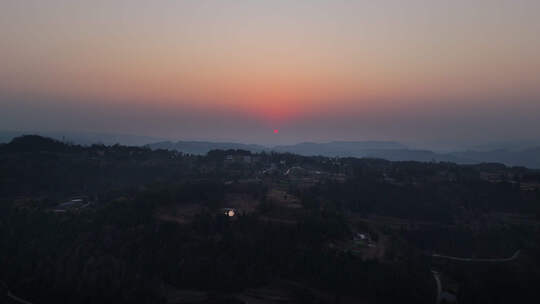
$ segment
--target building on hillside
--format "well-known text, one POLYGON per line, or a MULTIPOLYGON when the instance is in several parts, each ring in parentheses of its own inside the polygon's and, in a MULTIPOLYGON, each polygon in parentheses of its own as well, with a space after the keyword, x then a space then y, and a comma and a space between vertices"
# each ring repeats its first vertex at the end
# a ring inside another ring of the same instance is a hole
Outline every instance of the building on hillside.
POLYGON ((68 201, 60 204, 56 206, 53 210, 53 212, 60 213, 66 212, 69 211, 75 211, 88 207, 90 204, 87 198, 83 196, 79 197, 75 197, 68 201))
POLYGON ((230 218, 232 218, 238 215, 238 213, 236 209, 234 208, 222 208, 220 213, 230 218))

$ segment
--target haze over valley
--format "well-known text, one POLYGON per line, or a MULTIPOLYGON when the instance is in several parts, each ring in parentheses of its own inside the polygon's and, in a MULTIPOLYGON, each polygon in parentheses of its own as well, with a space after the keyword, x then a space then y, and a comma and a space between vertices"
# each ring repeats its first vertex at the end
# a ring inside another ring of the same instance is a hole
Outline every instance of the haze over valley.
POLYGON ((0 11, 0 303, 32 304, 111 303, 186 304, 428 304, 539 303, 540 269, 540 0, 383 0, 203 0, 1 0, 0 11))

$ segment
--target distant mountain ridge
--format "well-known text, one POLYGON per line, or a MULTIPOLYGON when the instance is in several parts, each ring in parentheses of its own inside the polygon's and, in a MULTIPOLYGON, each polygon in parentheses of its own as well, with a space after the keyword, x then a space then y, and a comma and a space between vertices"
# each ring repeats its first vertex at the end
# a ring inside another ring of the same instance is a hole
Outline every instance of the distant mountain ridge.
POLYGON ((179 141, 177 142, 164 141, 146 145, 152 149, 159 149, 174 150, 179 151, 184 153, 195 154, 205 154, 212 150, 227 150, 231 149, 238 150, 245 150, 257 153, 268 149, 267 147, 259 145, 251 144, 247 144, 227 142, 218 142, 196 141, 179 141))
POLYGON ((397 142, 389 141, 336 141, 325 143, 302 143, 294 145, 282 146, 276 146, 270 150, 278 152, 288 152, 301 155, 310 156, 320 155, 330 157, 347 157, 370 158, 381 158, 393 161, 420 161, 424 162, 433 161, 444 161, 460 163, 473 163, 469 160, 451 155, 442 154, 427 150, 410 149, 405 145, 397 142))
POLYGON ((540 146, 536 147, 532 147, 517 151, 504 150, 482 151, 467 151, 450 153, 455 157, 460 158, 473 160, 477 162, 496 162, 505 164, 511 166, 523 166, 531 168, 540 168, 540 146))
POLYGON ((405 145, 396 142, 388 141, 334 141, 326 143, 319 143, 307 142, 291 145, 282 145, 274 147, 270 149, 277 152, 287 152, 304 155, 344 156, 353 156, 357 154, 362 154, 367 150, 389 150, 408 149, 405 145))
POLYGON ((253 152, 271 151, 292 153, 301 155, 344 156, 360 156, 365 154, 364 151, 383 150, 403 150, 408 148, 404 145, 396 142, 386 141, 336 141, 325 143, 306 142, 290 145, 280 145, 272 147, 268 147, 262 145, 225 142, 193 141, 180 141, 176 142, 164 141, 147 145, 153 149, 164 149, 175 150, 186 153, 197 154, 205 154, 210 151, 216 149, 227 150, 231 149, 236 150, 245 150, 253 152))
MULTIPOLYGON (((185 153, 203 155, 212 150, 244 150, 256 153, 273 151, 283 153, 292 153, 307 156, 347 157, 368 158, 377 158, 386 159, 391 161, 450 162, 461 164, 492 163, 500 163, 509 166, 521 166, 531 168, 540 168, 540 145, 525 148, 497 149, 490 150, 480 149, 474 149, 452 152, 435 152, 430 150, 410 148, 403 144, 392 141, 335 141, 324 143, 305 142, 291 145, 280 145, 269 147, 261 145, 230 142, 190 141, 160 141, 156 138, 132 135, 122 135, 90 133, 82 136, 75 136, 76 133, 64 133, 72 136, 62 136, 58 134, 54 136, 48 136, 62 142, 70 142, 76 144, 88 145, 98 143, 109 145, 116 144, 139 146, 144 145, 152 149, 176 150, 185 153)), ((2 131, 0 135, 0 142, 10 142, 13 138, 20 136, 22 132, 16 132, 2 131)))
POLYGON ((292 153, 307 156, 347 157, 370 158, 380 158, 392 161, 414 161, 427 162, 431 161, 442 162, 452 162, 460 164, 491 163, 500 163, 510 166, 522 166, 532 168, 540 168, 540 146, 516 151, 512 150, 474 151, 464 151, 445 153, 434 152, 430 150, 411 149, 401 143, 390 141, 336 141, 325 143, 306 142, 290 145, 280 145, 272 147, 267 147, 260 145, 222 142, 188 141, 169 142, 165 141, 147 145, 153 149, 168 149, 193 154, 205 154, 212 150, 218 149, 222 150, 237 149, 250 151, 256 153, 264 151, 269 152, 292 153))

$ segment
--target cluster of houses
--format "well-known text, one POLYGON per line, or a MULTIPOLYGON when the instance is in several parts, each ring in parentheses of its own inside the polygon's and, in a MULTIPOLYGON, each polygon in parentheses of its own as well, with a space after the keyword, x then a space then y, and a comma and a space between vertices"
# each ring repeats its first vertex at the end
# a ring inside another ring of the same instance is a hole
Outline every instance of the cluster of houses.
POLYGON ((368 233, 360 233, 358 232, 353 234, 353 245, 356 247, 366 247, 364 246, 371 247, 376 247, 376 246, 372 239, 370 234, 368 233))
POLYGON ((78 196, 80 197, 74 197, 69 200, 65 202, 61 203, 52 209, 53 212, 58 213, 64 213, 68 211, 78 211, 87 207, 90 206, 90 202, 87 197, 83 196, 78 196))
POLYGON ((224 158, 225 163, 241 163, 248 164, 255 163, 260 161, 260 157, 259 156, 245 155, 236 155, 230 154, 225 156, 225 160, 224 158))

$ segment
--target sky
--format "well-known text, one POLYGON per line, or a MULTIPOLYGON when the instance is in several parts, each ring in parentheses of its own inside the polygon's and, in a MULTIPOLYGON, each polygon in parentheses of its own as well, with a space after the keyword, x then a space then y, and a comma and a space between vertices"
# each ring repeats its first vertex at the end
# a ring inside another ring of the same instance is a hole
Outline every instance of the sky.
POLYGON ((269 144, 340 140, 381 140, 454 145, 539 138, 540 117, 540 0, 503 0, 447 1, 428 0, 392 1, 253 0, 191 1, 122 1, 2 0, 0 7, 0 129, 30 131, 78 131, 124 133, 179 139, 233 141, 269 144))

